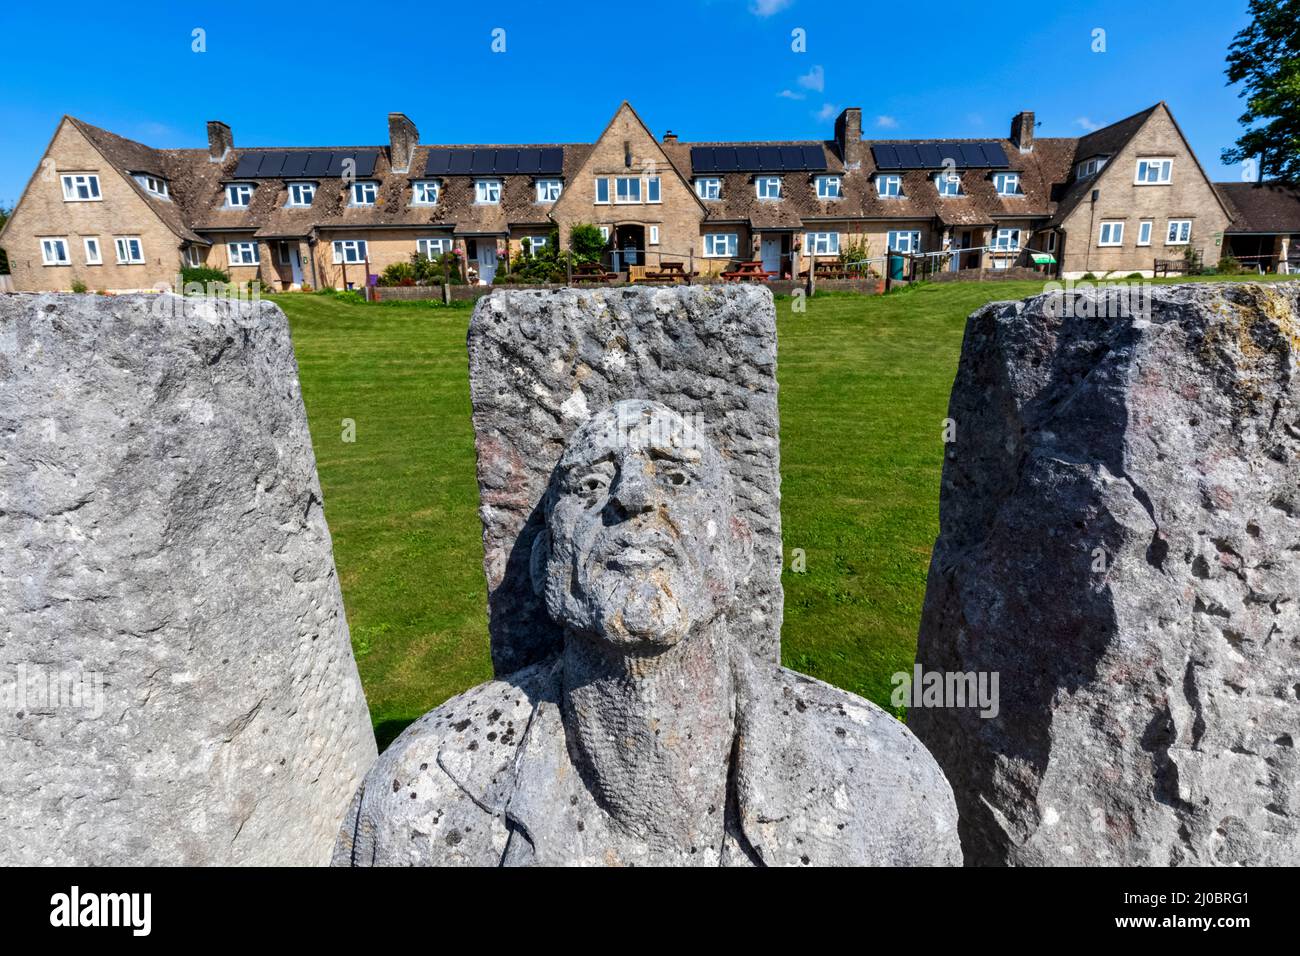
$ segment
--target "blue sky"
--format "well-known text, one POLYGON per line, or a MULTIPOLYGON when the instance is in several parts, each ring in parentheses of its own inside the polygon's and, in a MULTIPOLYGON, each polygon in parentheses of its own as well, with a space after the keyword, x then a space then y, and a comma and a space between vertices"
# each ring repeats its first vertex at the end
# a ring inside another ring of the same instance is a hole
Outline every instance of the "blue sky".
POLYGON ((629 99, 656 135, 672 128, 683 140, 830 138, 834 115, 844 106, 861 106, 868 137, 1005 136, 1011 115, 1024 108, 1037 112, 1040 136, 1075 136, 1166 99, 1213 179, 1241 178, 1218 162, 1220 149, 1235 140, 1242 106, 1235 89, 1225 86, 1224 55, 1234 33, 1246 24, 1246 0, 1108 0, 1093 3, 929 4, 822 3, 811 0, 658 0, 650 4, 516 3, 337 4, 317 0, 301 4, 152 5, 145 8, 92 4, 6 4, 0 18, 5 64, 0 85, 0 203, 18 199, 61 115, 67 113, 157 147, 203 147, 206 119, 223 119, 232 126, 237 145, 361 145, 387 142, 386 112, 402 110, 415 120, 424 142, 504 142, 591 141, 623 99, 629 99), (194 29, 205 30, 206 52, 194 52, 194 29), (493 52, 493 30, 504 30, 505 52, 493 52), (795 29, 804 30, 806 51, 793 51, 795 29), (1104 52, 1093 52, 1097 30, 1104 31, 1104 52))

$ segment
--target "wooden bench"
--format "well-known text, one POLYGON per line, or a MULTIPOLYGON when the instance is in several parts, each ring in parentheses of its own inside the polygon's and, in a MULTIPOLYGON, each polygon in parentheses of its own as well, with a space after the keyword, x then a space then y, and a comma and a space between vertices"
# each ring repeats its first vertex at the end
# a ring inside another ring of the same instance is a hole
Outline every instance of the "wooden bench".
POLYGON ((725 281, 739 282, 748 281, 766 282, 776 274, 770 273, 765 270, 761 261, 739 262, 735 270, 721 272, 721 278, 725 281))
POLYGON ((571 278, 574 283, 602 283, 611 281, 619 277, 617 273, 608 272, 598 263, 578 263, 573 268, 571 278))

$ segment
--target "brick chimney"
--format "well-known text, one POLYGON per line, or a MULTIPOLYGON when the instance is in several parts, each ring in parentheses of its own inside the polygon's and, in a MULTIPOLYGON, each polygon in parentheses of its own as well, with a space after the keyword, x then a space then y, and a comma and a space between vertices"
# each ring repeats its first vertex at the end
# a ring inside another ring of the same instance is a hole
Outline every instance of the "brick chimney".
POLYGON ((419 141, 419 135, 416 126, 405 114, 398 112, 390 112, 388 118, 390 141, 390 155, 392 171, 396 173, 408 173, 413 157, 415 148, 419 141))
POLYGON ((678 135, 669 130, 663 134, 662 141, 665 143, 678 143, 678 135))
POLYGON ((233 136, 230 128, 226 123, 219 121, 208 121, 207 128, 209 151, 209 158, 211 162, 221 162, 233 147, 233 136))
POLYGON ((1023 111, 1012 118, 1010 133, 1010 140, 1018 146, 1020 152, 1026 153, 1032 152, 1034 136, 1035 116, 1032 111, 1023 111))
POLYGON ((835 138, 839 146, 846 168, 859 168, 863 159, 861 108, 850 107, 843 110, 835 122, 835 138))

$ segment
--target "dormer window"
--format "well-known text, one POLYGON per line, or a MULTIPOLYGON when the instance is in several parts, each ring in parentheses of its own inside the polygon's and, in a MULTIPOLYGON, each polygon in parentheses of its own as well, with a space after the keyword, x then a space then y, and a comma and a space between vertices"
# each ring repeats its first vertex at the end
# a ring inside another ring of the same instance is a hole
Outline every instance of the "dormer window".
POLYGON ((294 182, 289 184, 288 189, 289 196, 287 208, 297 208, 310 207, 313 202, 317 184, 313 182, 294 182))
POLYGON ((475 202, 479 204, 499 204, 501 195, 501 179, 482 179, 475 181, 475 202))
POLYGON ((562 181, 558 179, 541 179, 536 181, 535 187, 536 191, 536 202, 541 203, 548 203, 557 201, 560 197, 562 190, 562 181))
POLYGON ((134 176, 135 181, 151 194, 160 198, 169 199, 168 184, 165 179, 149 174, 141 173, 134 176))
POLYGON ((948 172, 936 174, 935 182, 938 193, 941 197, 955 197, 963 195, 962 191, 960 174, 948 172))
POLYGON ((698 197, 703 200, 719 200, 721 189, 721 179, 716 177, 703 177, 695 179, 695 190, 698 197))
POLYGON ((781 187, 782 183, 781 177, 771 176, 760 176, 755 179, 757 198, 765 200, 779 200, 782 195, 781 187))
POLYGON ((1148 185, 1169 184, 1172 180, 1172 158, 1145 158, 1137 160, 1137 165, 1135 183, 1139 185, 1148 185))
POLYGON ((876 185, 878 197, 883 198, 902 198, 902 181, 900 175, 892 174, 881 174, 876 177, 876 185))
POLYGON ((994 177, 995 188, 999 196, 1020 196, 1024 194, 1021 189, 1019 173, 997 173, 994 177))
POLYGON ((440 184, 435 180, 414 181, 412 188, 412 205, 436 205, 438 201, 440 184))
POLYGON ((377 200, 378 183, 374 181, 358 181, 353 183, 351 191, 352 197, 351 204, 355 206, 373 206, 377 200))
POLYGON ((831 200, 841 198, 841 177, 834 175, 825 175, 816 177, 816 185, 817 195, 820 200, 831 200))
POLYGON ((1108 157, 1102 156, 1092 157, 1078 164, 1076 168, 1076 180, 1081 180, 1089 177, 1097 173, 1103 168, 1107 161, 1108 157))
POLYGON ((99 180, 97 174, 66 174, 61 177, 64 201, 97 201, 101 199, 99 180))
POLYGON ((249 206, 255 188, 253 184, 245 183, 234 183, 226 185, 226 208, 243 209, 249 206))

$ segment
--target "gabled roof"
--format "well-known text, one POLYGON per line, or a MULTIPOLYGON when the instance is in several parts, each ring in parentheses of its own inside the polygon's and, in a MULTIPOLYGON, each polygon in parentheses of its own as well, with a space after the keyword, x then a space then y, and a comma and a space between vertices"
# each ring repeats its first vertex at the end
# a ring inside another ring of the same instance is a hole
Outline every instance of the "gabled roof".
POLYGON ((1162 107, 1164 103, 1157 103, 1151 107, 1088 134, 1075 140, 1074 156, 1062 180, 1068 182, 1058 200, 1052 225, 1059 225, 1091 191, 1098 178, 1109 166, 1083 179, 1074 179, 1074 167, 1085 160, 1100 156, 1112 157, 1122 150, 1136 135, 1155 111, 1162 107))
POLYGON ((1229 182, 1213 184, 1232 214, 1232 223, 1228 231, 1232 233, 1279 234, 1300 234, 1300 188, 1277 182, 1229 182))

